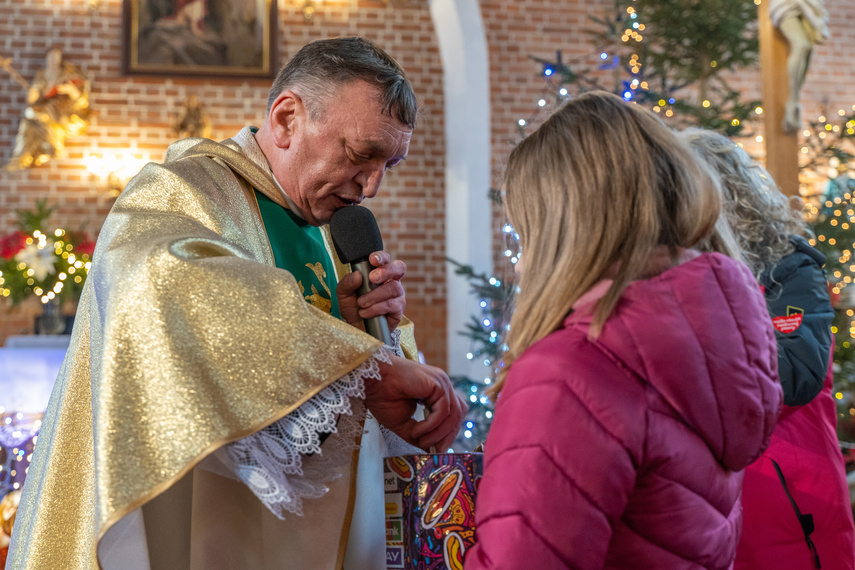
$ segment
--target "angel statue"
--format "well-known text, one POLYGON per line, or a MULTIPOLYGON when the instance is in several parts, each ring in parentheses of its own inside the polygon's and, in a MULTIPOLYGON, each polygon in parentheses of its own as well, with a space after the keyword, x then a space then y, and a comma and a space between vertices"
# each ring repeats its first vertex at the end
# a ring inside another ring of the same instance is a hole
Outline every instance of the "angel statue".
POLYGON ((181 112, 176 118, 173 124, 173 130, 179 138, 198 137, 209 138, 211 133, 211 121, 199 104, 198 95, 192 94, 187 97, 184 107, 181 112))
POLYGON ((789 55, 787 61, 787 67, 789 83, 789 92, 782 124, 783 132, 790 133, 797 131, 800 126, 800 112, 799 95, 806 76, 812 51, 814 45, 823 43, 829 38, 828 13, 821 0, 769 0, 769 11, 771 22, 789 42, 789 55))
MULTIPOLYGON (((51 158, 62 154, 66 137, 83 134, 88 127, 90 82, 81 69, 66 61, 59 46, 47 50, 45 67, 38 71, 32 84, 28 85, 16 72, 11 74, 27 89, 27 105, 22 117, 10 159, 6 166, 7 170, 17 170, 43 164, 51 158)), ((11 68, 8 60, 3 60, 0 64, 11 73, 11 68)))

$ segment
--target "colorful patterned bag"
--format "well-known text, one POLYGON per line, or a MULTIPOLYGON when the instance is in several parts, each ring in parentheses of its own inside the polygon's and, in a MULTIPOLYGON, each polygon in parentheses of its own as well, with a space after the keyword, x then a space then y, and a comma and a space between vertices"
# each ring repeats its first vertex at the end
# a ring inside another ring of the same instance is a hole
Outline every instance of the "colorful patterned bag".
POLYGON ((466 550, 474 545, 475 515, 475 501, 478 483, 482 473, 483 457, 481 453, 433 454, 399 456, 387 458, 384 465, 384 480, 386 503, 386 529, 387 569, 422 570, 462 570, 466 550))

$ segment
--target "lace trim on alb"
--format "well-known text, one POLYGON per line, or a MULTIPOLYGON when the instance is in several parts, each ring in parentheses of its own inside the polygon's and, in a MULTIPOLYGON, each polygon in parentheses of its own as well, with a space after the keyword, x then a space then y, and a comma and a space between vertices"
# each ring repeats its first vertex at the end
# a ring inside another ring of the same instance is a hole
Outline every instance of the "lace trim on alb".
POLYGON ((282 520, 286 512, 302 515, 302 500, 321 497, 328 491, 327 483, 341 476, 343 469, 351 460, 365 415, 364 397, 365 380, 380 380, 379 361, 390 362, 386 349, 381 349, 359 367, 332 383, 289 415, 253 434, 226 446, 216 452, 218 458, 235 477, 245 483, 270 511, 282 520), (321 433, 332 434, 321 444, 321 433))

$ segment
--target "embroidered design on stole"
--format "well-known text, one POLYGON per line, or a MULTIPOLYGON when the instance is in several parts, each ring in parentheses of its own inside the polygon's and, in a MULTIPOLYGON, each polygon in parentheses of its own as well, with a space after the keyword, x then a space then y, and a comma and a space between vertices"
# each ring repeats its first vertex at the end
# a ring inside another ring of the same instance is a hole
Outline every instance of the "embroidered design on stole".
POLYGON ((304 286, 302 281, 298 281, 299 289, 305 300, 315 307, 324 311, 330 315, 332 306, 331 297, 331 292, 325 281, 327 275, 320 261, 314 264, 308 263, 305 266, 309 268, 314 274, 328 296, 324 297, 319 293, 314 284, 311 285, 311 295, 306 295, 304 286))

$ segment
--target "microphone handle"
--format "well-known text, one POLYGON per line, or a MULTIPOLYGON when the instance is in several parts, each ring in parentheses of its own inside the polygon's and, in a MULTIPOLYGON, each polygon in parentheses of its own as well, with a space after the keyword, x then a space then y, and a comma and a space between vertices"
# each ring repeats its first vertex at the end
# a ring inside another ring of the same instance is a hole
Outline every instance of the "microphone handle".
MULTIPOLYGON (((392 341, 391 336, 385 316, 378 316, 367 319, 363 319, 365 327, 367 333, 383 342, 387 345, 392 346, 392 341)), ((362 261, 356 262, 351 264, 352 270, 361 272, 362 278, 362 282, 357 292, 359 297, 366 294, 377 286, 369 281, 369 273, 374 268, 367 259, 362 261)))

